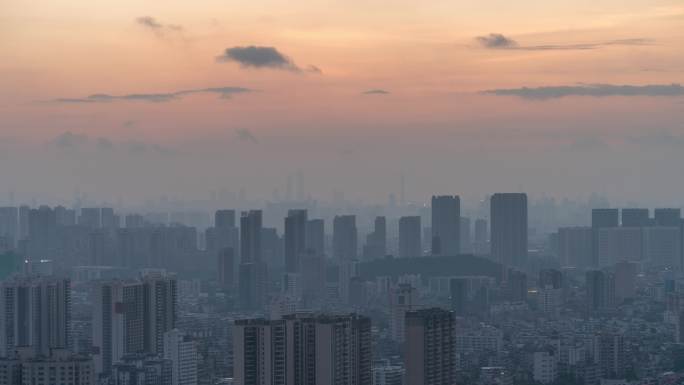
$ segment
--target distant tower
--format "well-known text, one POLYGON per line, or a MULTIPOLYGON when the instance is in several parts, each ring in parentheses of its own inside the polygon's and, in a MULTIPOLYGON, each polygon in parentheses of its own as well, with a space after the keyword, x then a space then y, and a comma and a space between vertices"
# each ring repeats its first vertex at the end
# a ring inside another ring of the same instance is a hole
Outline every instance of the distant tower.
POLYGON ((528 242, 527 236, 528 226, 528 216, 527 195, 523 193, 497 193, 492 196, 490 201, 491 239, 491 253, 494 260, 500 263, 504 266, 513 267, 523 267, 526 262, 528 242))
POLYGON ((267 270, 266 265, 262 260, 262 245, 261 241, 262 229, 262 214, 261 210, 250 210, 252 211, 242 213, 240 230, 241 232, 241 263, 239 269, 239 294, 240 304, 243 309, 259 309, 264 305, 266 297, 267 270))
POLYGON ((356 217, 353 215, 343 215, 341 216, 335 216, 333 222, 333 256, 337 261, 352 260, 357 260, 357 239, 358 235, 356 225, 356 217))
POLYGON ((290 210, 289 211, 284 223, 285 235, 284 243, 285 259, 285 271, 288 273, 297 273, 300 269, 300 258, 306 247, 306 237, 307 215, 307 210, 290 210))
POLYGON ((432 196, 432 255, 455 256, 460 254, 460 196, 432 196))
POLYGON ((422 229, 421 224, 421 216, 407 216, 399 218, 399 258, 409 258, 422 256, 421 239, 421 233, 422 229))
POLYGON ((592 209, 592 220, 591 224, 592 232, 592 251, 591 266, 597 267, 599 263, 599 231, 603 228, 611 228, 619 226, 619 209, 592 209))

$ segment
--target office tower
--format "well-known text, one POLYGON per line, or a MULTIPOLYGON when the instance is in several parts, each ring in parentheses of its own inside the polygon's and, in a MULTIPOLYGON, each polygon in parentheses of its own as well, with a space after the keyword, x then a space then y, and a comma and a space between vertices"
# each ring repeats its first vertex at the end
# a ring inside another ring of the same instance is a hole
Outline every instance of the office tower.
POLYGON ((642 227, 649 226, 650 224, 649 210, 644 208, 625 208, 621 210, 621 226, 626 227, 642 227))
POLYGON ((17 207, 0 207, 0 237, 7 237, 10 241, 12 249, 18 240, 19 232, 18 211, 17 207))
POLYGON ((658 208, 654 210, 654 222, 656 226, 667 227, 680 227, 682 223, 681 214, 680 209, 670 208, 658 208))
POLYGON ((173 329, 164 333, 164 358, 170 360, 172 365, 171 385, 197 385, 198 381, 197 374, 198 376, 197 368, 198 364, 197 359, 197 353, 194 341, 177 329, 173 329))
POLYGON ((407 312, 415 309, 414 296, 416 296, 416 289, 410 284, 399 284, 397 288, 395 288, 392 296, 390 305, 391 307, 390 332, 392 340, 399 342, 403 342, 405 337, 405 315, 407 312))
POLYGON ((420 216, 407 216, 399 218, 399 257, 402 258, 418 257, 422 256, 421 232, 422 230, 420 216))
POLYGON ((325 255, 325 223, 323 219, 313 219, 307 221, 306 226, 306 234, 305 238, 306 246, 306 250, 311 251, 315 254, 323 256, 325 255))
POLYGON ((454 256, 458 255, 460 252, 460 196, 433 196, 431 201, 432 215, 432 239, 431 246, 433 255, 454 256))
POLYGON ((527 240, 528 220, 527 195, 523 193, 498 193, 491 196, 490 207, 491 233, 491 253, 493 258, 504 266, 513 267, 523 267, 526 262, 527 256, 527 240))
POLYGON ((101 212, 100 208, 82 208, 78 223, 80 225, 89 228, 97 228, 101 227, 101 212))
POLYGON ((387 242, 386 219, 384 216, 379 216, 375 218, 374 223, 373 231, 367 235, 366 242, 364 246, 364 259, 369 260, 381 258, 385 257, 387 253, 387 242))
MULTIPOLYGON (((641 261, 643 258, 643 232, 651 228, 631 227, 615 227, 611 228, 602 228, 598 229, 598 267, 602 268, 613 265, 622 261, 641 261)), ((677 229, 674 234, 678 234, 677 229)))
POLYGON ((602 333, 595 337, 594 345, 595 349, 594 356, 600 366, 603 377, 612 378, 620 378, 625 375, 627 367, 627 357, 623 335, 616 333, 602 333))
POLYGON ((459 227, 460 235, 460 254, 467 254, 472 253, 473 249, 472 247, 471 230, 471 223, 470 218, 464 217, 460 217, 460 223, 459 227))
POLYGON ((16 276, 0 284, 0 308, 4 310, 0 319, 0 356, 6 357, 12 355, 18 347, 28 347, 37 354, 49 356, 51 349, 65 349, 70 347, 71 298, 70 281, 66 279, 59 279, 52 277, 16 276))
POLYGON ((590 266, 595 267, 599 266, 599 230, 603 228, 619 227, 619 213, 618 209, 592 209, 592 220, 591 224, 592 230, 592 257, 590 266))
POLYGON ((297 273, 300 268, 300 257, 306 247, 306 234, 307 214, 306 210, 299 209, 297 210, 289 210, 287 217, 285 218, 284 229, 285 229, 284 236, 285 270, 288 273, 297 273))
POLYGON ((19 240, 27 239, 29 236, 29 219, 30 207, 25 205, 19 206, 19 220, 18 218, 19 226, 19 240))
POLYGON ((437 308, 406 312, 405 362, 406 374, 406 383, 413 385, 454 385, 454 360, 455 356, 454 347, 454 317, 452 312, 437 308))
POLYGON ((261 210, 251 210, 248 212, 242 212, 240 222, 241 262, 245 263, 250 262, 260 262, 262 259, 261 237, 262 231, 262 214, 261 210))
POLYGON ((595 265, 592 257, 592 245, 593 239, 591 227, 563 227, 558 229, 558 255, 561 266, 566 267, 587 268, 595 265))
POLYGON ((173 363, 168 359, 161 358, 151 354, 138 353, 126 355, 112 367, 111 385, 171 385, 173 376, 173 363))
POLYGON ((487 220, 483 219, 476 219, 474 227, 474 253, 480 255, 487 254, 489 253, 488 234, 488 224, 487 220))
POLYGON ((616 264, 614 269, 615 287, 615 298, 618 303, 628 299, 634 298, 636 294, 637 263, 621 262, 616 264))
POLYGON ((357 238, 356 217, 353 215, 343 215, 341 216, 335 216, 333 222, 333 258, 339 261, 357 260, 357 238))
POLYGON ((640 258, 649 265, 661 268, 668 268, 677 271, 681 271, 682 267, 682 240, 680 227, 658 227, 648 227, 642 229, 642 241, 643 253, 640 258))
POLYGON ((234 248, 226 247, 221 250, 218 255, 217 262, 218 278, 218 282, 221 288, 225 290, 231 290, 234 286, 234 275, 235 257, 234 248))
POLYGON ((30 257, 34 259, 50 259, 54 256, 57 244, 57 227, 55 213, 49 206, 42 206, 37 209, 31 209, 28 214, 28 229, 29 249, 30 257))
POLYGON ((232 228, 236 227, 236 215, 235 210, 228 210, 225 209, 221 210, 216 210, 214 217, 214 228, 232 228))
POLYGON ((615 279, 613 274, 599 270, 594 270, 586 272, 586 302, 589 312, 611 310, 615 305, 615 279))
POLYGON ((239 385, 259 385, 263 384, 276 385, 287 385, 287 356, 288 350, 286 329, 284 320, 251 319, 251 320, 236 320, 233 327, 233 373, 235 383, 239 385))

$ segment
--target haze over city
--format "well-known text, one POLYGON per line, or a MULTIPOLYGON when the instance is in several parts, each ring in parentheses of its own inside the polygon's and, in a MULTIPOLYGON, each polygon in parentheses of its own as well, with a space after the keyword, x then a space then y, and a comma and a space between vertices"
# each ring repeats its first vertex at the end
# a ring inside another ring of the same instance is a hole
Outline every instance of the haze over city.
POLYGON ((267 2, 247 3, 241 1, 151 2, 3 1, 0 36, 3 58, 0 64, 0 170, 7 194, 54 203, 72 203, 76 191, 97 202, 139 203, 162 196, 183 200, 207 200, 211 191, 244 189, 255 200, 272 200, 274 188, 284 195, 287 176, 303 175, 307 196, 330 201, 333 191, 343 192, 348 199, 384 203, 390 193, 398 194, 403 174, 407 199, 422 203, 434 193, 456 191, 474 201, 493 191, 526 191, 533 197, 585 199, 595 192, 618 203, 633 202, 681 206, 684 182, 678 177, 684 139, 684 50, 684 7, 676 0, 512 2, 392 1, 267 2))

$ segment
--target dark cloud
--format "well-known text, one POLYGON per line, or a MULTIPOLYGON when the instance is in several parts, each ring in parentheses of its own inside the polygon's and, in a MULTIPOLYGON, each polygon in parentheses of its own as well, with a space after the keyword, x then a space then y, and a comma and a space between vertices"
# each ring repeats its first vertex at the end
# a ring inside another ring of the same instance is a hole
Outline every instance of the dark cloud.
POLYGON ((83 134, 73 133, 68 131, 59 135, 53 139, 50 143, 56 147, 62 149, 70 149, 75 148, 84 144, 88 142, 89 138, 83 134))
POLYGON ((302 68, 296 65, 293 60, 279 51, 275 47, 263 46, 235 46, 237 47, 228 48, 220 55, 215 59, 219 62, 235 62, 244 68, 267 69, 274 69, 285 70, 295 72, 321 73, 320 68, 312 65, 302 68))
POLYGON ((362 92, 362 94, 369 95, 385 95, 390 93, 391 92, 381 89, 372 89, 362 92))
POLYGON ((237 129, 235 132, 236 139, 240 141, 254 143, 258 143, 258 139, 257 138, 250 130, 246 129, 237 129))
POLYGON ((50 102, 61 103, 102 103, 118 101, 140 101, 157 103, 166 102, 179 99, 187 95, 204 93, 217 94, 222 98, 229 98, 236 94, 252 92, 253 90, 241 87, 214 87, 207 88, 183 90, 166 93, 147 93, 119 95, 101 94, 95 94, 80 98, 59 98, 51 100, 50 102))
POLYGON ((160 22, 152 16, 142 16, 135 19, 136 23, 146 29, 153 32, 159 37, 165 37, 169 34, 174 33, 178 33, 183 32, 183 26, 176 24, 164 24, 160 22))
POLYGON ((684 96, 684 87, 679 84, 627 85, 595 84, 580 84, 573 86, 557 86, 527 87, 507 89, 496 89, 483 91, 484 94, 491 94, 501 96, 514 96, 526 99, 538 100, 542 100, 558 98, 569 96, 588 96, 597 97, 620 96, 648 96, 659 97, 684 96))
POLYGON ((533 45, 527 46, 518 44, 515 40, 499 33, 490 33, 489 35, 476 37, 475 40, 482 46, 489 49, 503 49, 518 50, 537 51, 560 50, 589 50, 613 46, 641 46, 654 44, 651 39, 641 38, 620 39, 591 43, 553 44, 541 45, 533 45))
POLYGON ((475 38, 481 45, 487 48, 494 48, 496 49, 517 47, 517 43, 513 40, 506 37, 502 34, 496 33, 490 33, 489 35, 483 36, 479 36, 475 38))

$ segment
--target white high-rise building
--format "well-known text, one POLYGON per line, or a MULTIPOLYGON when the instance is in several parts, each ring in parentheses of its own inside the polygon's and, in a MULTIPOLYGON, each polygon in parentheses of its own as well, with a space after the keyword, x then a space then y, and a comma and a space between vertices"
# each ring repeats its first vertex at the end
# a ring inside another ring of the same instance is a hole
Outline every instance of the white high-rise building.
POLYGON ((172 385, 197 385, 197 353, 194 341, 191 340, 176 328, 164 334, 164 358, 172 360, 172 385))

